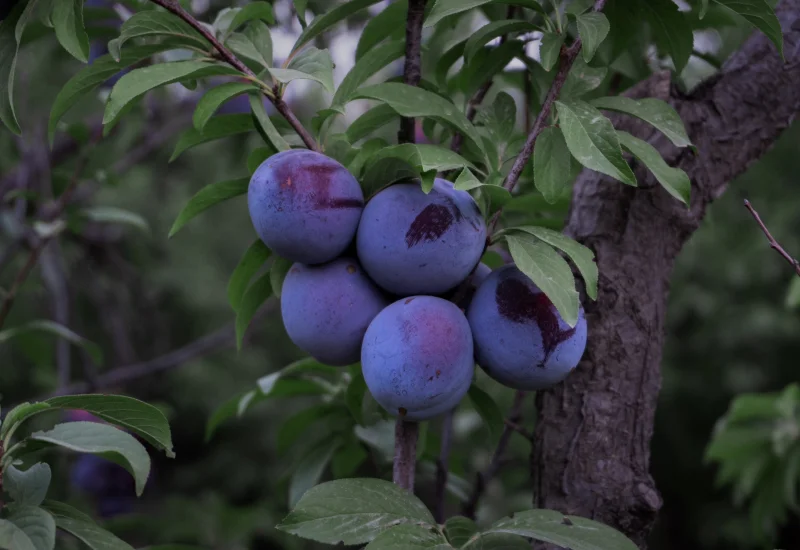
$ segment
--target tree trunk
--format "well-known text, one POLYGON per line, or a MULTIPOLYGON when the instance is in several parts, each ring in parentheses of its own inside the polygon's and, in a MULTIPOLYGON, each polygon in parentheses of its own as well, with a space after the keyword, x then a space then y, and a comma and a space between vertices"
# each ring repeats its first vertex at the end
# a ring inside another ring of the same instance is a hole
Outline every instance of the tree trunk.
POLYGON ((691 210, 669 195, 641 165, 633 164, 641 187, 633 188, 586 170, 576 183, 566 232, 595 251, 600 275, 598 301, 584 300, 590 337, 580 366, 560 386, 537 395, 538 418, 532 464, 535 506, 591 518, 621 530, 643 549, 662 502, 649 471, 650 445, 661 376, 660 371, 669 280, 676 256, 700 223, 709 204, 723 192, 728 183, 767 151, 800 110, 800 0, 785 0, 777 7, 785 38, 785 64, 764 34, 756 33, 726 63, 720 73, 687 96, 671 87, 668 74, 657 74, 625 94, 631 97, 656 97, 667 100, 677 109, 698 152, 673 147, 661 134, 639 121, 616 119, 616 125, 652 143, 671 165, 685 169, 692 181, 691 210))

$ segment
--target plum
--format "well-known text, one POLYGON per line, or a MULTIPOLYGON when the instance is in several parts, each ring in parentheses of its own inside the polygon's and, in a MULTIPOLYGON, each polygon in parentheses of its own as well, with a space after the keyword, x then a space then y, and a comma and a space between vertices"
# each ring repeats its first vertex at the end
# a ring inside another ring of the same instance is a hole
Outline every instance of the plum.
POLYGON ((78 457, 77 461, 73 464, 70 473, 70 483, 78 491, 90 497, 95 503, 98 513, 103 517, 112 517, 130 512, 135 501, 135 483, 130 473, 122 466, 96 455, 86 454, 78 457))
POLYGON ((306 264, 321 264, 332 260, 341 254, 354 238, 363 209, 363 193, 357 181, 347 169, 335 160, 317 152, 301 149, 295 149, 278 153, 265 160, 253 174, 248 187, 248 204, 251 220, 260 239, 277 254, 289 260, 306 264))
POLYGON ((390 414, 412 421, 426 420, 452 409, 459 403, 469 389, 474 373, 473 344, 471 330, 464 314, 456 305, 441 298, 429 296, 415 296, 398 300, 381 311, 370 324, 364 337, 361 354, 362 370, 368 389, 377 402, 390 414))
POLYGON ((420 294, 442 294, 460 284, 478 264, 485 247, 487 228, 477 204, 467 192, 455 190, 451 182, 437 177, 430 193, 426 195, 417 183, 395 184, 377 193, 366 205, 356 237, 358 256, 366 271, 377 284, 388 291, 400 296, 420 294))
POLYGON ((493 271, 482 283, 473 297, 467 312, 467 317, 472 330, 477 363, 491 377, 505 386, 520 390, 537 390, 549 388, 560 382, 576 367, 584 352, 587 339, 587 325, 583 308, 579 307, 579 322, 572 328, 563 320, 549 298, 525 275, 512 263, 493 271))
POLYGON ((283 285, 281 295, 281 308, 284 325, 291 340, 299 347, 322 363, 334 366, 345 366, 359 361, 362 341, 365 331, 372 320, 388 303, 382 292, 366 275, 355 259, 343 257, 319 266, 312 266, 296 263, 290 268, 283 285))

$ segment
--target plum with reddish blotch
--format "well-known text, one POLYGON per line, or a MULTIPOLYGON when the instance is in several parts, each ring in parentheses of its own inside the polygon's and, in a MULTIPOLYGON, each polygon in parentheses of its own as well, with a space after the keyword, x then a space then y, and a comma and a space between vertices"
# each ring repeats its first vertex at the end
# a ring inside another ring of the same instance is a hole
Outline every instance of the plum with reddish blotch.
POLYGON ((365 274, 356 260, 344 257, 320 266, 309 266, 297 263, 292 266, 285 279, 281 294, 281 307, 284 326, 291 340, 299 347, 322 363, 335 366, 345 366, 359 361, 363 337, 371 321, 388 303, 382 292, 365 274))
POLYGON ((364 337, 361 355, 363 375, 370 393, 387 412, 410 421, 421 421, 435 417, 455 407, 468 391, 474 374, 473 341, 469 325, 462 311, 454 304, 441 298, 428 296, 416 296, 398 300, 381 311, 370 324, 364 337))
POLYGON ((486 244, 487 227, 477 204, 468 192, 456 190, 451 182, 437 177, 430 193, 425 195, 418 183, 395 184, 379 192, 367 203, 359 226, 356 240, 359 259, 369 275, 379 286, 399 296, 422 294, 442 294, 454 288, 466 279, 479 262, 486 244))
POLYGON ((334 159, 310 150, 296 149, 278 153, 268 158, 260 165, 251 178, 248 189, 248 206, 251 220, 260 239, 277 254, 292 261, 307 264, 320 264, 333 260, 341 254, 354 238, 363 209, 363 194, 359 183, 347 169, 334 159))
POLYGON ((579 307, 579 318, 575 327, 571 327, 563 320, 550 300, 534 283, 512 263, 493 271, 482 283, 473 297, 467 312, 467 317, 472 330, 477 362, 488 375, 502 384, 518 390, 539 390, 549 388, 562 381, 578 364, 585 350, 587 339, 587 325, 583 308, 579 307))

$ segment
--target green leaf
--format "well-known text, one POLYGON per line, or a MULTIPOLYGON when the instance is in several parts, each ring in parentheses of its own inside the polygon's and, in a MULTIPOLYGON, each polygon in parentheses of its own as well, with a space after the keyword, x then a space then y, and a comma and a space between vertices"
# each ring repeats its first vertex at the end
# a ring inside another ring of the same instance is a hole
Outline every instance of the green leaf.
POLYGON ((234 97, 249 92, 259 92, 258 88, 251 83, 243 82, 229 82, 220 85, 206 92, 198 102, 193 115, 193 123, 194 127, 197 131, 202 133, 205 125, 222 104, 234 97))
POLYGON ((150 458, 145 448, 131 435, 112 426, 93 422, 76 421, 56 425, 52 430, 36 432, 29 437, 30 440, 59 446, 78 452, 96 454, 102 456, 123 466, 134 476, 137 497, 142 494, 150 471, 150 458))
POLYGON ((108 51, 113 59, 120 62, 121 54, 121 49, 125 42, 133 38, 156 36, 169 36, 178 44, 182 44, 186 47, 202 51, 208 50, 208 45, 204 37, 187 23, 171 13, 164 11, 147 10, 134 13, 131 17, 124 22, 120 30, 120 36, 108 43, 108 51))
POLYGON ((691 27, 684 13, 680 12, 678 6, 671 0, 638 0, 637 5, 643 14, 653 32, 655 41, 659 48, 672 58, 677 74, 681 73, 689 60, 693 47, 694 40, 691 27))
POLYGON ((584 166, 590 169, 613 177, 626 184, 637 186, 636 178, 629 166, 622 156, 622 151, 613 125, 602 113, 587 103, 579 100, 573 100, 568 102, 556 101, 556 105, 561 124, 561 128, 568 148, 573 156, 584 166))
POLYGON ((271 156, 278 152, 271 145, 264 147, 259 147, 253 150, 248 156, 246 163, 248 171, 252 176, 264 161, 271 156))
POLYGON ((577 175, 576 167, 580 168, 570 153, 563 135, 560 129, 555 127, 549 127, 544 129, 536 139, 534 151, 534 181, 536 188, 540 191, 547 202, 554 204, 564 195, 577 175))
POLYGON ((274 68, 270 68, 269 72, 275 80, 285 84, 298 79, 314 80, 322 84, 325 89, 330 93, 334 93, 333 72, 333 63, 328 49, 320 50, 312 46, 303 50, 300 54, 293 58, 286 69, 274 68))
POLYGON ((740 15, 753 25, 760 30, 772 41, 784 61, 783 38, 780 22, 770 4, 765 0, 713 0, 740 15))
POLYGON ((388 6, 376 15, 368 20, 360 35, 356 50, 355 58, 357 62, 378 44, 384 40, 389 39, 403 39, 405 35, 405 27, 397 24, 397 21, 405 18, 407 12, 408 4, 407 0, 399 0, 389 4, 388 6))
POLYGON ((281 294, 282 288, 285 278, 294 262, 278 256, 276 256, 270 270, 270 281, 273 292, 277 299, 281 294))
POLYGON ((263 54, 251 39, 245 33, 233 33, 226 39, 226 45, 236 54, 240 57, 244 57, 254 61, 265 68, 271 66, 271 59, 265 58, 263 54))
POLYGON ((260 20, 251 22, 245 29, 242 34, 252 43, 254 47, 259 53, 262 59, 266 60, 266 66, 272 65, 273 57, 273 46, 272 37, 268 26, 260 20))
POLYGON ((202 131, 192 128, 188 129, 181 134, 169 161, 172 162, 188 149, 208 142, 230 136, 249 132, 254 129, 253 119, 250 115, 244 114, 231 114, 227 115, 219 115, 211 117, 204 126, 202 131))
POLYGON ((241 349, 242 344, 245 333, 254 315, 271 294, 270 273, 266 273, 259 278, 248 288, 243 297, 240 306, 236 312, 235 328, 236 332, 237 349, 241 349))
POLYGON ((357 441, 352 441, 345 446, 337 450, 332 459, 331 464, 331 471, 333 476, 338 479, 351 477, 369 456, 363 445, 357 441))
POLYGON ((309 0, 292 0, 293 4, 295 8, 296 16, 301 26, 301 28, 305 30, 308 27, 305 17, 308 1, 309 0))
POLYGON ((289 490, 289 506, 292 507, 296 506, 301 497, 311 488, 318 484, 326 468, 330 462, 334 453, 342 444, 338 439, 331 441, 326 441, 311 450, 303 456, 291 478, 289 490))
POLYGON ((577 26, 582 42, 582 52, 584 60, 588 63, 594 56, 598 48, 608 35, 610 28, 609 20, 600 12, 593 12, 577 16, 577 26))
POLYGON ((54 517, 57 527, 75 536, 93 550, 134 550, 132 547, 114 535, 95 524, 90 517, 63 503, 48 502, 46 507, 54 517))
POLYGON ((504 419, 503 414, 491 396, 473 383, 470 387, 468 392, 468 396, 474 407, 481 417, 489 430, 492 439, 499 438, 504 426, 504 419))
POLYGON ((80 209, 81 215, 94 222, 101 223, 127 224, 145 232, 149 232, 150 228, 148 223, 145 218, 138 214, 124 209, 108 206, 93 206, 80 209))
POLYGON ((670 105, 663 101, 651 98, 636 100, 622 96, 596 98, 590 102, 596 108, 629 114, 647 122, 663 133, 676 147, 684 147, 692 145, 679 114, 670 105))
POLYGON ((457 87, 470 97, 474 95, 482 85, 504 70, 507 65, 516 57, 523 55, 524 51, 524 44, 519 40, 508 40, 496 47, 484 47, 479 54, 461 70, 453 80, 457 87))
POLYGON ((371 50, 355 63, 354 67, 346 75, 336 91, 331 104, 331 108, 344 114, 344 107, 361 84, 377 72, 405 54, 405 40, 395 40, 380 45, 371 50))
POLYGON ((478 526, 469 518, 461 516, 456 516, 448 518, 444 525, 444 531, 448 540, 454 547, 459 548, 463 546, 475 535, 479 533, 478 526))
POLYGON ((226 66, 195 60, 190 61, 178 61, 158 64, 134 69, 121 77, 111 90, 102 121, 107 131, 117 120, 127 105, 147 92, 160 86, 188 79, 196 79, 208 76, 231 75, 239 75, 238 71, 226 66))
POLYGON ((0 549, 13 550, 38 550, 24 531, 8 520, 0 519, 0 549))
POLYGON ((620 532, 612 528, 595 521, 575 516, 566 516, 559 512, 551 510, 529 510, 515 513, 514 518, 504 518, 491 525, 484 533, 498 533, 513 534, 533 538, 540 541, 547 542, 574 550, 636 550, 637 546, 620 532))
POLYGON ((571 259, 582 275, 586 284, 587 295, 594 301, 597 297, 598 273, 594 252, 589 248, 568 237, 562 233, 544 227, 532 226, 525 226, 512 229, 527 233, 564 252, 571 259))
POLYGON ((0 439, 6 439, 11 432, 17 429, 20 424, 29 418, 41 412, 50 408, 49 404, 43 402, 31 403, 25 402, 15 407, 8 412, 4 421, 0 427, 0 439))
POLYGON ((352 379, 345 392, 345 402, 356 423, 360 425, 364 425, 363 410, 363 403, 367 388, 360 366, 353 374, 352 379))
POLYGON ((270 249, 257 237, 246 251, 231 275, 227 288, 227 295, 229 303, 234 312, 238 311, 240 307, 248 286, 252 278, 259 270, 271 255, 270 249))
POLYGON ((291 148, 277 130, 267 114, 264 106, 261 94, 249 93, 249 98, 251 110, 256 122, 256 128, 265 141, 279 151, 286 151, 291 148))
POLYGON ((292 49, 292 53, 296 52, 303 46, 344 19, 362 9, 379 2, 380 0, 351 0, 345 3, 340 4, 314 19, 303 31, 295 43, 292 49))
POLYGON ((456 61, 463 56, 467 41, 466 39, 453 45, 440 56, 436 63, 434 73, 435 77, 435 81, 439 88, 444 90, 448 90, 448 81, 447 77, 451 68, 456 61))
POLYGON ((789 290, 788 290, 785 302, 787 307, 793 309, 800 307, 800 278, 794 278, 790 284, 789 290))
POLYGON ((126 49, 118 63, 109 55, 103 55, 79 71, 61 88, 52 106, 48 123, 48 138, 51 145, 59 122, 65 113, 83 97, 104 82, 127 67, 173 47, 171 41, 159 44, 132 47, 126 49))
POLYGON ((366 546, 365 550, 451 550, 452 548, 442 534, 431 526, 411 525, 406 524, 390 528, 382 532, 371 542, 366 546))
POLYGON ((642 162, 653 174, 665 190, 688 206, 690 206, 691 182, 687 174, 681 169, 669 166, 655 147, 644 141, 633 136, 626 132, 618 131, 618 137, 621 145, 642 162))
POLYGON ((26 534, 36 550, 53 550, 55 546, 56 526, 54 519, 49 513, 37 506, 33 506, 27 505, 18 507, 16 502, 13 511, 7 519, 26 534))
POLYGON ((164 451, 168 457, 173 458, 174 456, 170 427, 167 419, 159 409, 147 403, 131 397, 119 395, 88 394, 64 396, 50 398, 45 402, 52 406, 64 409, 84 410, 108 422, 131 431, 145 440, 156 448, 164 451))
POLYGON ((468 545, 464 546, 462 550, 530 550, 531 544, 524 538, 520 536, 496 533, 490 534, 483 534, 468 545))
POLYGON ((585 12, 591 8, 594 4, 596 0, 571 0, 568 5, 565 11, 566 14, 577 16, 585 12))
POLYGON ((543 68, 549 72, 555 65, 559 59, 560 51, 565 39, 565 35, 557 33, 547 32, 543 34, 540 45, 540 62, 543 68))
POLYGON ((4 473, 4 488, 17 506, 39 506, 45 499, 52 478, 50 466, 45 463, 36 463, 26 470, 20 470, 10 464, 4 473))
POLYGON ((382 104, 367 111, 356 119, 346 130, 346 137, 350 143, 354 143, 365 137, 375 130, 387 124, 392 121, 400 119, 397 113, 390 105, 382 104))
POLYGON ((16 336, 30 332, 44 332, 52 334, 86 350, 95 362, 99 364, 103 362, 103 355, 99 346, 77 334, 66 327, 57 323, 46 320, 38 320, 27 323, 23 325, 0 331, 0 344, 5 342, 16 336))
POLYGON ((387 147, 381 150, 370 158, 368 166, 384 158, 398 158, 423 172, 434 171, 442 172, 473 165, 458 154, 442 146, 426 144, 415 144, 407 143, 387 147))
POLYGON ((13 96, 16 62, 19 42, 15 36, 15 29, 27 7, 24 2, 18 2, 17 4, 0 24, 0 86, 0 118, 9 130, 18 135, 22 132, 15 113, 13 96))
POLYGON ((514 5, 527 8, 532 9, 542 14, 546 14, 541 5, 535 0, 437 0, 427 17, 424 23, 424 27, 431 27, 446 17, 457 14, 482 5, 496 3, 514 5))
POLYGON ((466 42, 464 52, 465 61, 469 63, 482 48, 486 44, 495 38, 517 32, 526 32, 538 30, 539 26, 524 20, 503 20, 491 22, 477 30, 466 42))
POLYGON ((578 318, 579 301, 572 272, 566 261, 550 246, 535 238, 524 235, 513 234, 506 237, 510 252, 516 265, 549 298, 564 320, 571 327, 576 326, 578 318))
POLYGON ((369 542, 386 528, 397 523, 410 522, 421 522, 433 526, 435 521, 425 505, 418 498, 391 482, 375 478, 362 479, 358 478, 331 481, 316 486, 305 493, 296 506, 283 520, 278 529, 304 538, 330 544, 356 545, 369 542))
POLYGON ((562 101, 573 97, 577 98, 597 88, 603 83, 608 71, 606 67, 593 68, 586 64, 582 57, 578 57, 572 67, 559 96, 562 101))
POLYGON ((257 382, 260 391, 266 395, 270 394, 278 381, 284 377, 306 373, 338 374, 339 369, 325 365, 313 358, 309 357, 294 362, 279 370, 261 378, 257 382))
POLYGON ((263 1, 256 1, 245 4, 236 14, 228 27, 227 32, 235 31, 237 28, 250 21, 263 21, 270 25, 275 24, 275 20, 271 4, 263 1))
POLYGON ((83 15, 83 0, 55 0, 52 15, 52 20, 56 37, 65 50, 81 62, 88 63, 89 45, 88 36, 84 28, 83 15))
POLYGON ((454 189, 467 191, 477 189, 486 194, 494 205, 498 207, 503 206, 512 199, 510 192, 499 184, 489 183, 481 183, 466 167, 459 175, 454 184, 454 189))
POLYGON ((283 422, 278 432, 276 440, 276 446, 279 453, 285 453, 292 444, 305 434, 308 429, 314 424, 322 419, 328 420, 337 413, 337 408, 329 403, 324 403, 303 409, 283 422))
POLYGON ((708 10, 709 6, 709 0, 701 0, 701 4, 699 14, 699 19, 702 20, 705 16, 708 10))
POLYGON ((170 230, 169 237, 171 237, 189 221, 195 217, 213 206, 230 199, 247 193, 250 180, 249 177, 220 182, 206 186, 196 193, 183 208, 177 217, 170 230))
POLYGON ((377 194, 380 190, 400 181, 412 182, 413 181, 419 182, 419 171, 414 168, 404 161, 400 159, 391 157, 382 159, 369 165, 365 171, 361 181, 361 185, 366 200, 377 194))

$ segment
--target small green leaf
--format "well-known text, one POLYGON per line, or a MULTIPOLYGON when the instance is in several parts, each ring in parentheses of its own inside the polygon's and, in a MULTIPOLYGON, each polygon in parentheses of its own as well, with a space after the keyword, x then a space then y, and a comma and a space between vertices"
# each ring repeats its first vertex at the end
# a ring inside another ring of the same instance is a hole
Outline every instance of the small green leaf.
POLYGON ((430 526, 402 524, 382 531, 364 550, 451 550, 452 548, 442 534, 430 526))
POLYGON ((246 251, 231 275, 227 288, 227 295, 229 303, 234 312, 238 312, 249 284, 252 278, 259 270, 271 255, 270 249, 257 237, 246 251))
POLYGON ((86 394, 54 397, 45 401, 53 407, 86 411, 108 422, 126 429, 141 437, 156 448, 162 450, 171 458, 175 457, 172 446, 171 430, 167 419, 159 409, 147 403, 128 396, 116 395, 86 394))
POLYGON ((80 209, 80 214, 89 220, 98 223, 105 223, 124 224, 132 226, 144 232, 149 232, 150 228, 148 223, 145 218, 138 214, 124 209, 108 206, 93 206, 80 209))
POLYGON ((399 119, 397 112, 390 106, 385 104, 381 104, 367 111, 356 119, 346 130, 346 137, 350 143, 354 143, 365 137, 375 130, 391 122, 399 119))
POLYGON ((565 35, 563 34, 548 32, 543 33, 540 45, 540 62, 543 68, 549 72, 555 65, 559 59, 560 51, 565 39, 565 35))
POLYGON ((260 55, 266 62, 266 66, 272 65, 273 57, 273 46, 272 37, 268 26, 263 21, 254 21, 245 28, 242 34, 248 38, 260 55))
POLYGON ((331 471, 333 476, 338 479, 351 477, 358 469, 368 457, 368 453, 360 442, 352 441, 351 442, 337 450, 331 461, 331 471))
POLYGON ((661 50, 672 58, 677 73, 681 74, 691 55, 694 41, 692 29, 685 15, 672 0, 638 0, 636 5, 640 9, 653 32, 655 42, 661 50))
POLYGON ((531 538, 575 550, 636 550, 637 546, 620 532, 612 528, 595 521, 575 516, 568 516, 553 510, 528 510, 515 513, 513 518, 504 518, 491 525, 484 533, 499 533, 512 534, 531 538))
POLYGON ((0 344, 5 342, 16 336, 29 332, 44 332, 52 334, 86 350, 95 362, 99 364, 103 362, 103 355, 100 347, 60 324, 46 320, 36 320, 20 326, 0 331, 0 344))
POLYGON ((446 17, 457 14, 482 5, 496 3, 514 5, 535 10, 541 14, 546 15, 546 13, 541 5, 535 0, 437 0, 427 17, 424 23, 424 27, 431 27, 446 17))
POLYGON ((708 10, 709 6, 709 0, 701 0, 701 4, 699 14, 699 19, 702 20, 705 16, 708 10))
POLYGON ((303 409, 283 422, 278 432, 276 440, 276 446, 279 453, 283 454, 299 439, 305 434, 310 427, 319 421, 324 420, 326 421, 337 414, 337 407, 328 403, 324 403, 303 409))
POLYGON ((673 196, 688 206, 690 205, 691 182, 688 176, 682 169, 670 167, 664 160, 658 150, 650 144, 623 131, 617 131, 620 144, 642 162, 653 174, 661 185, 673 196))
POLYGON ((245 333, 254 315, 271 294, 270 273, 266 273, 254 282, 247 290, 242 299, 240 306, 236 312, 236 319, 235 324, 237 345, 237 349, 241 349, 242 344, 245 333))
POLYGON ((228 32, 232 32, 247 22, 256 20, 265 22, 270 25, 275 24, 275 20, 272 7, 270 3, 262 1, 257 1, 248 3, 237 12, 227 29, 228 32))
POLYGON ((345 105, 361 84, 377 72, 405 54, 405 40, 395 40, 380 45, 367 52, 362 58, 357 61, 338 87, 331 103, 331 108, 343 113, 345 105))
POLYGON ((188 149, 208 142, 230 136, 249 132, 254 129, 253 119, 250 115, 244 114, 230 114, 228 115, 219 115, 211 117, 200 131, 194 128, 189 128, 181 134, 169 161, 172 162, 188 149))
POLYGON ((441 172, 461 168, 472 165, 469 161, 447 148, 438 145, 406 143, 387 147, 381 150, 370 158, 368 166, 384 158, 397 158, 416 168, 422 172, 437 171, 441 172))
POLYGON ((33 441, 60 446, 78 452, 96 454, 112 460, 126 468, 134 476, 137 497, 142 494, 150 471, 150 458, 145 448, 131 435, 112 426, 93 422, 76 421, 56 425, 52 430, 36 432, 28 438, 33 441))
POLYGON ((566 193, 577 175, 580 167, 571 155, 561 130, 555 127, 549 127, 544 129, 536 139, 534 151, 534 181, 536 188, 540 191, 547 202, 554 204, 566 193))
POLYGON ((445 522, 444 527, 445 534, 449 542, 456 548, 460 548, 466 544, 473 536, 479 533, 478 526, 469 518, 461 516, 455 516, 450 518, 445 522))
POLYGON ((591 8, 594 4, 596 0, 570 0, 567 7, 565 11, 566 14, 577 16, 585 12, 591 8))
POLYGON ((56 526, 53 516, 38 506, 32 506, 28 505, 20 506, 15 502, 14 510, 7 520, 15 525, 23 532, 27 535, 36 550, 53 550, 55 546, 56 526))
POLYGON ((330 544, 358 545, 369 542, 391 525, 407 522, 421 522, 432 527, 436 522, 425 505, 416 497, 393 483, 384 480, 371 478, 365 479, 356 478, 332 481, 318 485, 306 492, 295 507, 283 520, 278 529, 304 538, 330 544))
POLYGON ((25 402, 15 407, 8 412, 4 421, 0 427, 0 439, 8 438, 8 434, 17 429, 20 424, 29 418, 41 412, 50 408, 49 404, 43 402, 31 403, 25 402))
POLYGON ((265 141, 279 151, 286 151, 291 148, 277 130, 267 114, 264 106, 261 94, 249 93, 249 98, 251 110, 256 122, 256 128, 265 141))
POLYGON ((593 68, 586 64, 582 57, 577 58, 570 71, 559 96, 562 101, 572 98, 577 98, 597 88, 603 83, 608 71, 606 67, 593 68))
POLYGON ((278 256, 276 256, 270 270, 270 280, 273 292, 277 299, 281 294, 282 288, 285 278, 294 262, 278 256))
POLYGON ((347 388, 345 394, 345 402, 356 423, 362 425, 364 424, 363 411, 363 404, 364 398, 367 388, 360 366, 353 374, 352 379, 347 388))
POLYGON ((279 380, 287 376, 297 375, 305 373, 339 374, 337 368, 325 365, 313 358, 309 357, 294 362, 279 370, 261 378, 257 382, 260 391, 266 395, 270 394, 279 380))
POLYGON ((326 91, 334 93, 333 74, 333 63, 328 50, 320 50, 314 47, 309 47, 292 60, 286 69, 274 68, 270 68, 269 72, 275 80, 285 84, 298 79, 314 80, 322 84, 326 91))
POLYGON ((492 439, 497 439, 503 430, 504 424, 503 414, 491 396, 483 390, 473 383, 470 387, 468 392, 468 396, 474 407, 481 417, 489 430, 492 439))
MULTIPOLYGON (((785 59, 783 48, 783 37, 780 22, 777 17, 774 10, 766 0, 714 0, 718 3, 740 15, 753 25, 760 30, 772 41, 782 58, 785 59)), ((705 12, 705 5, 702 12, 705 12)))
POLYGON ((362 189, 366 200, 378 193, 381 190, 395 183, 402 181, 410 182, 419 180, 419 171, 401 159, 389 157, 381 159, 371 164, 367 167, 361 180, 362 189))
POLYGON ((193 115, 193 123, 194 127, 197 131, 202 133, 205 125, 222 104, 234 97, 249 92, 258 92, 258 88, 251 83, 243 82, 229 82, 220 85, 206 92, 198 102, 193 115))
POLYGON ((663 133, 676 147, 684 147, 692 145, 679 114, 670 105, 663 101, 651 98, 636 100, 622 96, 596 98, 589 103, 597 108, 629 114, 647 122, 663 133))
POLYGON ((268 146, 255 148, 248 156, 246 163, 248 171, 252 176, 255 173, 262 163, 277 152, 271 145, 266 145, 268 146))
POLYGON ((160 86, 188 79, 196 79, 207 76, 238 75, 238 71, 226 66, 193 60, 191 61, 178 61, 158 64, 134 69, 120 78, 111 90, 102 121, 107 132, 118 119, 127 105, 151 90, 160 86))
POLYGON ((15 30, 20 19, 27 7, 24 2, 18 2, 4 20, 0 21, 0 119, 13 134, 19 135, 21 131, 15 112, 13 99, 16 62, 19 42, 15 36, 15 30))
POLYGON ((622 156, 622 151, 614 128, 611 122, 596 109, 587 103, 577 100, 566 102, 556 101, 562 131, 571 154, 585 167, 603 173, 630 185, 637 186, 636 178, 629 166, 622 156))
POLYGON ((800 307, 800 278, 795 277, 790 284, 789 290, 788 290, 785 303, 788 308, 794 309, 800 307))
POLYGON ((264 68, 268 67, 271 63, 271 59, 267 59, 251 39, 245 33, 233 33, 226 39, 226 45, 237 55, 254 61, 264 68))
POLYGON ((9 520, 4 519, 0 519, 0 549, 13 550, 38 550, 26 533, 9 520))
POLYGON ((608 35, 610 28, 609 20, 600 12, 593 12, 577 16, 577 26, 582 42, 582 52, 584 60, 588 63, 594 56, 598 48, 608 35))
POLYGON ((215 183, 204 187, 193 196, 180 212, 172 226, 169 233, 170 238, 189 221, 201 213, 214 206, 220 203, 235 197, 246 194, 249 186, 250 178, 238 178, 238 179, 215 183))
POLYGON ((135 550, 131 546, 111 533, 101 528, 88 516, 65 504, 57 502, 47 502, 46 509, 54 516, 57 528, 72 534, 93 550, 135 550))
POLYGON ((470 543, 463 547, 463 550, 530 550, 531 546, 530 542, 526 539, 520 536, 514 535, 495 533, 482 534, 470 543))
POLYGON ((482 48, 486 44, 495 38, 517 32, 526 32, 539 30, 539 26, 524 20, 501 20, 491 22, 477 30, 467 41, 465 45, 464 54, 465 61, 469 63, 482 48))
POLYGON ((571 327, 576 326, 578 319, 579 299, 571 269, 565 260, 549 245, 529 236, 515 234, 506 236, 510 252, 516 265, 551 301, 567 324, 571 327))
POLYGON ((405 18, 407 12, 408 4, 407 0, 399 0, 389 4, 389 5, 373 17, 369 18, 360 35, 356 50, 355 57, 356 62, 373 49, 378 44, 384 40, 388 39, 392 40, 403 39, 405 35, 405 27, 397 24, 397 21, 405 18))
POLYGON ((466 39, 451 46, 450 48, 440 55, 436 63, 434 73, 435 77, 435 81, 439 88, 444 90, 448 90, 448 81, 447 77, 450 70, 453 65, 458 59, 462 57, 468 40, 466 39))
POLYGON ((39 506, 45 499, 51 480, 51 470, 48 464, 44 463, 36 463, 26 470, 20 470, 10 464, 4 473, 4 487, 16 505, 29 506, 39 506))
POLYGON ((186 47, 202 51, 207 49, 208 45, 204 37, 187 23, 171 13, 164 11, 147 10, 135 13, 124 22, 120 30, 120 36, 108 43, 108 51, 112 58, 119 62, 121 55, 121 49, 125 42, 133 38, 153 36, 169 36, 178 44, 182 44, 186 47))
POLYGON ((331 9, 325 13, 317 17, 306 27, 298 38, 293 47, 292 52, 296 52, 303 46, 344 19, 362 9, 379 2, 380 0, 350 0, 331 9))
POLYGON ((318 484, 326 468, 330 462, 334 453, 342 444, 338 439, 331 441, 326 441, 312 449, 306 454, 303 457, 297 465, 297 468, 291 477, 289 491, 289 506, 292 507, 296 506, 301 497, 310 489, 318 484))
POLYGON ((493 183, 481 183, 466 167, 459 175, 454 184, 454 189, 468 191, 478 189, 483 193, 487 194, 494 205, 498 207, 505 205, 512 197, 509 191, 500 185, 493 183))
POLYGON ((67 52, 80 61, 84 63, 88 62, 89 46, 89 40, 83 22, 83 0, 55 0, 52 15, 52 21, 57 39, 67 52))

